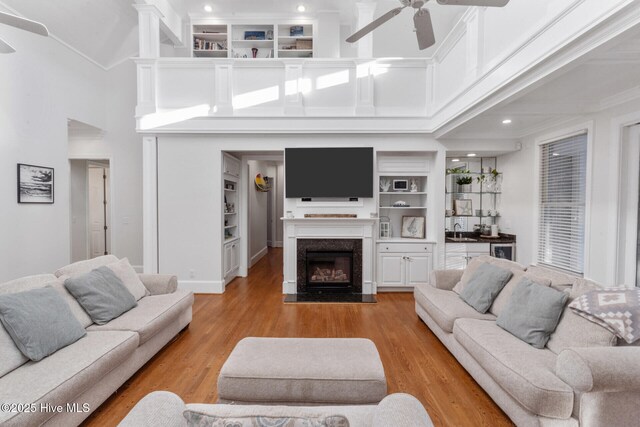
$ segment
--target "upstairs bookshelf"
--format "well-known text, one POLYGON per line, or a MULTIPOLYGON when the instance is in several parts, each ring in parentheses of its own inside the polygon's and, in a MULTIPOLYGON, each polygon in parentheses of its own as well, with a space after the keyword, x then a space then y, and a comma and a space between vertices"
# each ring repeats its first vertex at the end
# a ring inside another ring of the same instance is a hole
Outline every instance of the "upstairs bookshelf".
POLYGON ((206 23, 199 19, 197 24, 192 24, 192 57, 213 58, 255 59, 277 58, 312 58, 314 54, 314 24, 306 23, 269 24, 265 23, 206 23))

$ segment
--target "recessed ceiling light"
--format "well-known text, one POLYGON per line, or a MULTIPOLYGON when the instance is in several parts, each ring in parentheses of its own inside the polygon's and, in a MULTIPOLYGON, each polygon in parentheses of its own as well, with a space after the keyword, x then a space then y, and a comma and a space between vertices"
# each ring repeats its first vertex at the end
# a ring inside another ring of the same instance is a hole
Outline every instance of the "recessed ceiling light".
POLYGON ((476 153, 469 153, 468 152, 467 157, 475 157, 476 155, 476 153))
POLYGON ((502 124, 506 124, 505 125, 513 123, 512 122, 512 120, 510 119, 504 119, 502 122, 502 124))
POLYGON ((204 8, 205 12, 212 12, 213 10, 212 6, 210 5, 205 5, 204 8))
POLYGON ((301 4, 297 6, 297 11, 300 12, 305 12, 306 10, 306 9, 305 5, 301 4))
POLYGON ((457 158, 450 160, 453 162, 458 162, 461 160, 457 158))

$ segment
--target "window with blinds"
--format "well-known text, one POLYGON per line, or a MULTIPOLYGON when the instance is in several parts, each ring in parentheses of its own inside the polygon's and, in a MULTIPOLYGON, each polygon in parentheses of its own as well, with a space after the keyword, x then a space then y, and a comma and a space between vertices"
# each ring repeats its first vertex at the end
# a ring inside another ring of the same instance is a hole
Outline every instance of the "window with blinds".
POLYGON ((584 257, 586 194, 587 136, 586 133, 541 145, 539 217, 538 238, 538 263, 580 275, 584 273, 584 257))

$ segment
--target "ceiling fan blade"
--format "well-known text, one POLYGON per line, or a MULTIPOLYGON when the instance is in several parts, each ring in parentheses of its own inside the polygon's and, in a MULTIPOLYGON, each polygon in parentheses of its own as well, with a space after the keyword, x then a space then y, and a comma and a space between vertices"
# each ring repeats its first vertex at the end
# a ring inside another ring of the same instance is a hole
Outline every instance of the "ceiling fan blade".
POLYGON ((2 12, 0 12, 0 24, 4 24, 8 25, 27 31, 38 34, 44 36, 50 35, 46 26, 38 22, 34 21, 14 15, 2 12))
POLYGON ((429 11, 426 9, 419 9, 414 16, 414 22, 419 48, 421 51, 435 44, 435 37, 432 22, 429 11))
POLYGON ((15 51, 15 49, 7 43, 1 39, 0 40, 0 53, 3 54, 14 53, 15 51))
POLYGON ((357 41, 392 18, 398 15, 406 6, 402 7, 399 7, 391 10, 378 18, 355 33, 345 40, 351 44, 357 41))
POLYGON ((442 5, 449 5, 472 6, 497 7, 503 7, 508 4, 509 0, 437 0, 438 3, 442 5))

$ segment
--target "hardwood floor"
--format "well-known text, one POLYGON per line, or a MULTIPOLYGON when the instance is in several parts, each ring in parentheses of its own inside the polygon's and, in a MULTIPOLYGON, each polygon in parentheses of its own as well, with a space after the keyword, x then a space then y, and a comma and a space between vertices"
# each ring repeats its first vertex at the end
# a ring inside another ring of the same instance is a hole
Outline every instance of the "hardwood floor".
POLYGON ((237 279, 230 284, 223 295, 196 295, 191 326, 143 367, 84 423, 89 426, 116 425, 142 397, 155 390, 169 390, 179 395, 188 403, 213 403, 217 400, 216 382, 220 368, 237 342, 246 336, 297 337, 364 337, 374 341, 381 355, 387 377, 389 393, 404 392, 414 395, 424 404, 436 426, 509 426, 513 424, 466 372, 415 313, 412 293, 379 293, 377 304, 283 304, 282 299, 282 249, 272 249, 250 272, 249 277, 237 279))

